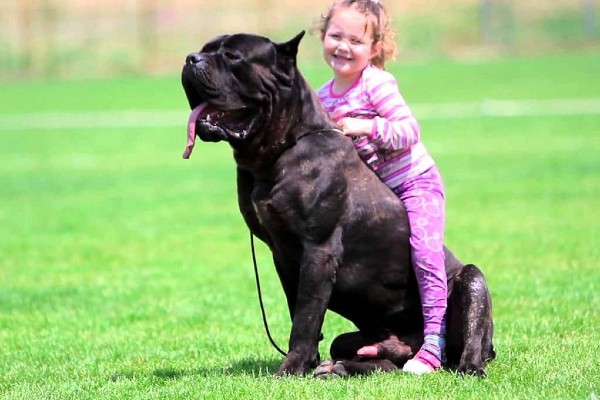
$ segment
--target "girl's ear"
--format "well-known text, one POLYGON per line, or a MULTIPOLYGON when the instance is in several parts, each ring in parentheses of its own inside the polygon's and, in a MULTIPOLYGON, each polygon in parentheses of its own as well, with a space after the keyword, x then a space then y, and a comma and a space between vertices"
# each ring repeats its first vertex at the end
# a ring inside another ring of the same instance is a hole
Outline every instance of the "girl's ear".
POLYGON ((381 40, 376 42, 372 45, 370 56, 370 60, 371 60, 381 53, 381 52, 383 48, 383 43, 381 40))

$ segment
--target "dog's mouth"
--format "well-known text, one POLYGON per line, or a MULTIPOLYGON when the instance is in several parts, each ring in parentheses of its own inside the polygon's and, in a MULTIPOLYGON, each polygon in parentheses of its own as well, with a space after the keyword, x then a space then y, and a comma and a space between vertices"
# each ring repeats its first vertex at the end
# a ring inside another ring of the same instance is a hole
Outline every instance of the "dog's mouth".
POLYGON ((251 111, 246 109, 236 110, 218 110, 213 107, 208 102, 202 102, 192 110, 188 118, 187 135, 187 146, 182 157, 188 160, 195 144, 196 134, 204 141, 237 140, 243 140, 248 136, 253 124, 253 116, 251 111))
POLYGON ((247 110, 230 110, 226 111, 213 109, 209 104, 198 114, 197 122, 201 123, 210 129, 214 129, 219 128, 225 131, 230 136, 242 139, 248 134, 247 129, 251 122, 250 120, 250 116, 247 110))

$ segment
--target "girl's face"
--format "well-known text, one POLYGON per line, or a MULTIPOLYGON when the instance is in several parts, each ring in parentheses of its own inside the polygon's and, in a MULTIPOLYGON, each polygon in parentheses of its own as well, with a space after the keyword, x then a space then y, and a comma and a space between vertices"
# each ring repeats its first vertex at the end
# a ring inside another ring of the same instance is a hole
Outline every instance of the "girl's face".
POLYGON ((323 51, 324 59, 334 72, 334 78, 346 81, 357 79, 363 69, 369 64, 370 60, 378 54, 381 46, 380 42, 373 43, 372 25, 368 16, 352 7, 337 7, 333 12, 323 36, 323 51))

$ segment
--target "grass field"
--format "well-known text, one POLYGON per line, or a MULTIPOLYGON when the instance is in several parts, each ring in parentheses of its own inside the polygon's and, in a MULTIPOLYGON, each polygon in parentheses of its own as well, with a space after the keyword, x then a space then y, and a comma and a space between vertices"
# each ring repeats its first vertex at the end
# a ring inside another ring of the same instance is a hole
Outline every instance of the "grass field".
MULTIPOLYGON (((131 80, 3 83, 0 94, 0 398, 5 399, 563 399, 591 399, 600 397, 600 113, 572 111, 572 115, 478 116, 436 118, 428 104, 478 102, 487 99, 515 100, 600 99, 600 54, 581 54, 528 59, 392 67, 409 102, 420 106, 424 141, 438 162, 447 186, 447 243, 461 260, 478 264, 486 274, 493 295, 497 359, 488 366, 488 379, 460 377, 446 371, 421 378, 397 373, 342 380, 319 381, 306 378, 271 378, 282 358, 270 347, 262 328, 252 273, 248 233, 237 210, 233 164, 228 146, 199 143, 190 161, 180 159, 185 143, 186 102, 177 76, 131 80), (129 121, 131 110, 146 111, 137 115, 138 125, 129 121), (44 129, 43 121, 54 121, 53 129, 44 129), (95 124, 101 116, 112 123, 95 124), (147 122, 166 114, 156 125, 147 122)), ((264 245, 257 248, 268 317, 275 339, 284 346, 290 328, 283 296, 264 245)), ((320 354, 326 357, 331 339, 352 326, 335 315, 327 314, 320 354)), ((308 64, 302 68, 315 87, 327 77, 327 70, 308 64)))

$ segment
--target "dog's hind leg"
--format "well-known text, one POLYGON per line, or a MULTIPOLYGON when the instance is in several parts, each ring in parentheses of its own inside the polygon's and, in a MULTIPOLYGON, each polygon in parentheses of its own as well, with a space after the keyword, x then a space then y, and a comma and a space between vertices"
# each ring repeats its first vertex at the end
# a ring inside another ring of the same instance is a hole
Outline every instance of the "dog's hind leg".
POLYGON ((476 266, 470 264, 463 267, 454 280, 453 288, 448 300, 447 329, 447 343, 446 352, 449 366, 456 366, 458 372, 478 376, 485 376, 484 364, 495 356, 492 343, 493 329, 493 324, 491 312, 491 297, 484 276, 476 266))
POLYGON ((379 359, 384 359, 392 361, 395 365, 401 365, 409 359, 422 343, 422 335, 410 336, 403 337, 399 339, 396 335, 390 334, 384 337, 376 338, 366 336, 360 332, 351 332, 340 335, 334 339, 331 345, 330 352, 332 358, 336 360, 379 359))
MULTIPOLYGON (((342 334, 335 338, 331 345, 330 352, 332 359, 324 362, 314 372, 314 377, 360 375, 378 371, 390 371, 397 370, 413 353, 413 348, 393 335, 389 335, 385 338, 375 338, 364 335, 360 332, 351 332, 342 334), (371 350, 364 353, 371 353, 366 356, 359 355, 359 350, 367 349, 371 350)), ((417 350, 420 343, 418 339, 412 345, 417 350)))
POLYGON ((376 339, 366 337, 360 332, 350 332, 342 334, 335 338, 331 345, 330 352, 332 360, 328 360, 320 364, 315 370, 313 375, 317 378, 340 377, 345 377, 355 375, 363 375, 378 371, 391 371, 399 368, 390 360, 376 359, 363 359, 357 355, 357 351, 365 346, 373 345, 376 339))
POLYGON ((337 361, 344 360, 351 360, 357 358, 357 351, 361 348, 372 344, 379 340, 371 337, 365 337, 362 332, 359 331, 355 332, 350 332, 341 334, 332 341, 330 348, 330 354, 333 360, 337 361))

